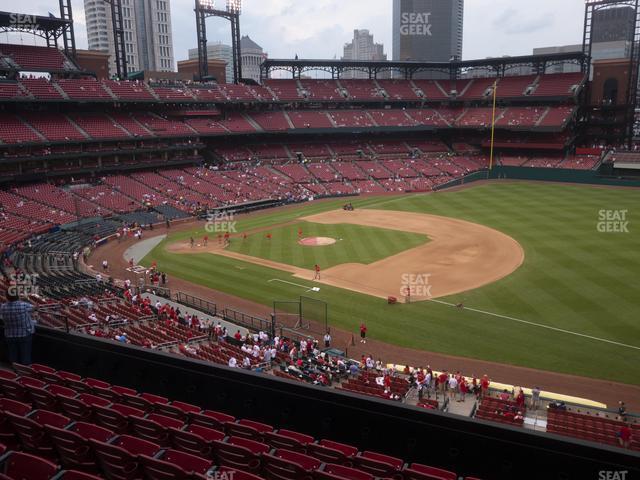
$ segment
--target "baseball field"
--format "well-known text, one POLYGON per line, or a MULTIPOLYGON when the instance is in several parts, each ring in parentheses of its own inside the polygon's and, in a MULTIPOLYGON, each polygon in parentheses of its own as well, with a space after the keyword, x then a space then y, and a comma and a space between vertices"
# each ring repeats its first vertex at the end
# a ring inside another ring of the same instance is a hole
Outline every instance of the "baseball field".
POLYGON ((342 211, 343 199, 309 203, 233 219, 229 246, 201 222, 191 230, 172 233, 143 259, 144 266, 156 261, 159 269, 181 279, 270 306, 274 300, 295 300, 302 294, 328 302, 330 326, 353 332, 365 320, 371 337, 398 346, 640 385, 640 286, 640 231, 637 227, 640 192, 635 190, 535 183, 493 183, 433 194, 350 198, 354 212, 342 211), (398 296, 399 304, 388 305, 387 296, 398 296), (316 263, 321 269, 319 280, 313 280, 316 263), (330 239, 327 245, 315 245, 317 238, 330 239), (207 247, 202 243, 205 233, 210 238, 207 247))

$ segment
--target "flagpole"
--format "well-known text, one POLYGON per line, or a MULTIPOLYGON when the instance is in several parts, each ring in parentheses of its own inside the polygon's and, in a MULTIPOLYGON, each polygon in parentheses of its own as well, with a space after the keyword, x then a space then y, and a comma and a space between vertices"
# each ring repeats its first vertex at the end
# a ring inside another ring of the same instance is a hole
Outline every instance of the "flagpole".
POLYGON ((494 151, 495 117, 496 109, 497 87, 497 78, 493 85, 493 102, 492 113, 491 132, 490 153, 489 172, 492 170, 493 166, 494 151))

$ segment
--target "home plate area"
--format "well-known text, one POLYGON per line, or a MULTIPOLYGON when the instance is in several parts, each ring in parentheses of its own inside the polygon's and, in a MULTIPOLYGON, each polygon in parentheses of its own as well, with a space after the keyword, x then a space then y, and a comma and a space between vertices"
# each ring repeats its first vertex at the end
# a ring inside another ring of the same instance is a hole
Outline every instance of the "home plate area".
POLYGON ((307 237, 299 240, 298 243, 304 246, 325 246, 334 244, 337 241, 333 238, 329 237, 307 237))

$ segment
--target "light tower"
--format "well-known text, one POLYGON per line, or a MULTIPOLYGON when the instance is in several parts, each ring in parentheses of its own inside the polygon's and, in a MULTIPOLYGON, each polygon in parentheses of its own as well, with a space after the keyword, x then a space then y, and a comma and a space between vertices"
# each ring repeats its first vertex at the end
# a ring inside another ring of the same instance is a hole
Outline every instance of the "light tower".
POLYGON ((128 71, 126 51, 122 5, 121 0, 103 0, 110 5, 113 29, 114 52, 117 78, 120 80, 127 78, 128 71))
POLYGON ((199 76, 201 81, 209 76, 208 67, 207 40, 206 29, 206 19, 210 17, 218 17, 227 19, 231 22, 232 52, 234 66, 233 70, 234 74, 234 83, 238 83, 242 77, 240 37, 240 27, 239 20, 242 4, 242 0, 226 0, 226 10, 220 10, 215 8, 215 0, 195 0, 196 26, 198 41, 199 76))

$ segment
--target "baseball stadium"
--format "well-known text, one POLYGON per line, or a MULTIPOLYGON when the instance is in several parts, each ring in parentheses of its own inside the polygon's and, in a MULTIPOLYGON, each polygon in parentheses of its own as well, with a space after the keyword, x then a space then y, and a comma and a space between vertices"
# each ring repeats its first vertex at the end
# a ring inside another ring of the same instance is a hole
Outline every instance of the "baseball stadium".
MULTIPOLYGON (((241 1, 195 1, 197 55, 168 76, 131 69, 129 0, 85 0, 85 17, 104 7, 111 49, 107 53, 76 48, 72 0, 46 5, 57 14, 0 11, 0 74, 0 314, 4 336, 0 351, 0 476, 16 480, 336 480, 640 479, 640 214, 640 123, 636 123, 640 59, 640 6, 638 0, 585 0, 583 38, 579 50, 467 60, 454 55, 448 61, 386 60, 261 59, 256 80, 243 75, 247 41, 240 37, 241 1), (224 81, 219 62, 208 57, 206 20, 215 17, 231 22, 231 77, 224 81), (603 43, 612 48, 604 25, 615 25, 625 47, 617 58, 600 58, 603 43), (38 42, 14 43, 8 34, 38 37, 38 42)), ((400 51, 408 59, 407 35, 436 36, 444 3, 394 1, 400 51)), ((165 8, 169 2, 134 1, 135 8, 165 8)))

